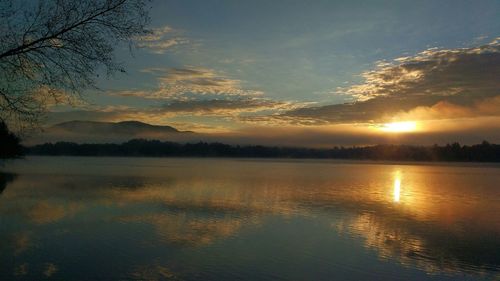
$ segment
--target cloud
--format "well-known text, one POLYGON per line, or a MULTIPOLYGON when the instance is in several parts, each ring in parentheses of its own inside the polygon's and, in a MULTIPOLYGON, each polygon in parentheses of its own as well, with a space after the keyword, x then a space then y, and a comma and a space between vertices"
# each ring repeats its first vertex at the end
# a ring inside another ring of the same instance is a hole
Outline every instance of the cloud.
POLYGON ((166 50, 177 45, 190 43, 188 39, 178 36, 179 31, 176 30, 169 26, 165 26, 163 27, 155 28, 150 31, 150 33, 136 38, 137 47, 141 48, 145 48, 156 54, 165 54, 166 50))
POLYGON ((220 117, 229 118, 237 121, 244 118, 243 116, 247 114, 252 114, 270 112, 278 113, 288 111, 302 105, 299 103, 259 98, 239 98, 235 99, 219 99, 197 100, 176 100, 168 102, 160 106, 141 108, 122 106, 112 106, 88 107, 88 109, 57 112, 52 112, 48 117, 48 122, 52 124, 70 120, 114 121, 136 120, 154 124, 170 124, 168 118, 198 116, 211 117, 220 117))
POLYGON ((166 50, 170 48, 171 47, 181 44, 185 44, 189 42, 188 40, 184 38, 176 37, 177 38, 172 38, 166 39, 159 41, 149 42, 145 42, 139 43, 138 47, 145 48, 149 48, 153 53, 160 54, 164 54, 166 50))
POLYGON ((500 116, 500 95, 492 98, 486 98, 478 101, 474 101, 472 105, 466 106, 456 104, 446 101, 441 101, 431 106, 419 106, 409 111, 400 113, 395 116, 396 119, 407 120, 428 120, 445 119, 468 118, 487 116, 500 116))
POLYGON ((142 37, 138 38, 139 40, 147 42, 151 42, 158 41, 162 39, 168 34, 175 32, 173 28, 169 26, 162 26, 164 27, 155 28, 151 29, 149 34, 141 36, 142 37))
POLYGON ((496 40, 480 47, 453 49, 429 49, 411 57, 398 58, 389 63, 381 63, 373 70, 363 73, 364 82, 339 91, 340 94, 347 94, 355 98, 356 102, 296 109, 278 116, 269 116, 268 119, 291 120, 300 123, 304 120, 308 123, 318 124, 343 123, 383 122, 407 115, 408 116, 420 113, 418 118, 429 118, 424 114, 425 108, 432 112, 431 116, 436 119, 451 118, 460 118, 466 116, 500 115, 499 107, 487 106, 491 100, 497 105, 500 94, 500 41, 496 40))
MULTIPOLYGON (((219 121, 244 121, 246 115, 259 114, 265 115, 270 114, 278 114, 308 105, 308 103, 289 101, 279 101, 263 97, 264 93, 260 91, 245 88, 241 80, 230 78, 223 74, 212 69, 192 66, 181 68, 167 68, 155 67, 142 69, 141 72, 150 74, 156 77, 158 84, 157 88, 152 90, 126 90, 109 92, 110 95, 125 97, 134 97, 148 100, 164 104, 146 108, 126 108, 122 110, 103 112, 103 109, 94 110, 96 119, 89 120, 117 121, 133 119, 156 124, 165 124, 167 119, 182 117, 193 117, 197 116, 212 117, 223 117, 219 121)), ((205 126, 210 123, 210 128, 221 127, 213 122, 195 123, 195 127, 205 126)), ((88 116, 94 114, 86 111, 79 116, 88 116)), ((168 120, 176 122, 183 120, 168 120)), ((74 115, 72 112, 67 115, 74 115)))
POLYGON ((234 79, 212 69, 191 66, 182 68, 150 68, 141 70, 158 78, 158 88, 154 90, 128 91, 114 92, 113 95, 137 97, 154 101, 158 105, 146 108, 123 107, 115 108, 101 107, 78 112, 54 113, 51 122, 73 119, 111 121, 136 120, 154 124, 165 124, 182 123, 185 130, 195 130, 202 127, 205 132, 213 128, 225 127, 229 129, 249 128, 249 132, 235 131, 225 135, 204 136, 206 140, 264 144, 322 146, 337 144, 413 143, 428 144, 456 141, 471 143, 479 142, 485 139, 493 141, 499 140, 500 99, 500 40, 476 47, 455 49, 429 49, 410 57, 398 58, 389 63, 381 63, 374 69, 363 74, 365 82, 341 90, 341 94, 348 95, 358 100, 350 103, 315 106, 305 103, 272 100, 263 97, 261 92, 247 89, 241 80, 234 79), (376 130, 376 126, 386 122, 406 120, 418 121, 423 131, 398 136, 398 140, 376 130), (310 131, 302 131, 301 127, 309 127, 310 131))
POLYGON ((174 122, 182 122, 185 130, 194 130, 203 127, 202 131, 225 131, 230 127, 236 127, 246 120, 251 115, 259 115, 278 114, 311 104, 310 103, 291 101, 281 101, 263 97, 263 93, 259 91, 246 89, 241 80, 230 78, 212 69, 191 66, 182 68, 165 68, 157 67, 142 69, 141 72, 150 74, 157 78, 158 84, 157 88, 152 90, 126 90, 107 92, 112 96, 143 98, 146 104, 155 104, 149 107, 111 106, 95 106, 84 109, 50 113, 47 124, 53 124, 71 120, 108 121, 114 122, 128 120, 136 120, 153 124, 170 124, 174 122), (204 117, 205 120, 194 121, 195 117, 204 117), (186 126, 186 122, 193 122, 193 126, 186 126), (220 129, 223 123, 227 126, 225 130, 220 129))
POLYGON ((172 68, 168 69, 160 68, 151 68, 143 69, 142 72, 151 74, 157 76, 158 85, 157 89, 149 91, 140 90, 138 91, 116 91, 111 93, 112 95, 123 96, 132 96, 150 99, 192 99, 201 96, 223 96, 232 97, 263 96, 263 91, 245 89, 241 80, 230 78, 212 69, 190 66, 184 68, 172 68))
POLYGON ((223 100, 219 99, 203 100, 198 100, 176 101, 165 105, 160 109, 166 112, 189 113, 197 115, 236 115, 242 113, 246 113, 273 110, 287 110, 295 107, 295 104, 290 102, 276 101, 268 99, 258 98, 247 98, 245 99, 235 99, 229 100, 227 99, 223 100))
POLYGON ((188 68, 174 68, 169 70, 165 76, 158 78, 162 87, 162 94, 168 96, 173 96, 185 93, 206 94, 222 95, 241 96, 258 96, 263 94, 263 92, 243 89, 240 80, 229 78, 210 69, 195 67, 190 67, 188 68))
POLYGON ((407 96, 405 97, 428 95, 445 97, 458 95, 467 96, 491 96, 492 92, 497 95, 500 82, 497 78, 500 71, 500 42, 494 41, 489 44, 472 48, 448 49, 438 49, 434 48, 423 51, 415 56, 398 58, 389 63, 380 63, 376 69, 363 73, 364 83, 350 87, 346 92, 362 101, 382 96, 407 96))

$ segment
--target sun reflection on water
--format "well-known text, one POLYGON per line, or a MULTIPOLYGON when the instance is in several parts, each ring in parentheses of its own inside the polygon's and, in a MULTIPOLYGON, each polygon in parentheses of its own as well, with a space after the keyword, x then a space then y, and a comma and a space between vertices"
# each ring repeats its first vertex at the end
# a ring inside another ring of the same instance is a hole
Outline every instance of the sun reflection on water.
POLYGON ((395 173, 394 183, 393 200, 394 202, 399 203, 400 201, 401 182, 401 175, 399 171, 395 173))

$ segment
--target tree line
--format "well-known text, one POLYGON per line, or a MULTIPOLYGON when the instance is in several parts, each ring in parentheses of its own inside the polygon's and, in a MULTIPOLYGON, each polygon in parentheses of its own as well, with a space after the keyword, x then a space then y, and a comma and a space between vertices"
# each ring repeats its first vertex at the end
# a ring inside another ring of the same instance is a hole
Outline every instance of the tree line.
POLYGON ((204 142, 192 143, 186 143, 164 142, 156 140, 135 139, 119 144, 110 143, 102 144, 81 144, 69 142, 46 143, 26 148, 25 153, 30 155, 71 156, 125 156, 132 157, 136 156, 155 157, 233 157, 278 158, 302 158, 335 159, 372 160, 407 161, 456 161, 479 162, 500 162, 500 144, 491 144, 485 141, 480 144, 472 145, 461 145, 457 143, 448 144, 443 146, 380 145, 359 147, 350 147, 314 148, 283 147, 255 145, 232 145, 220 143, 208 143, 204 142))

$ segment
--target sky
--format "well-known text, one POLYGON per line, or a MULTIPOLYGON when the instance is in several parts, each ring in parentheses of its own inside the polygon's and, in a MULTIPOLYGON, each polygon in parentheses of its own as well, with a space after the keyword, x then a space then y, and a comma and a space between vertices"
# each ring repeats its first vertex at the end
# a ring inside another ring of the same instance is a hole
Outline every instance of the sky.
POLYGON ((481 140, 500 143, 500 0, 461 1, 457 0, 399 1, 215 1, 151 1, 151 35, 137 38, 131 54, 127 46, 117 46, 116 57, 123 64, 128 73, 98 79, 99 91, 86 91, 84 102, 70 108, 66 106, 53 107, 47 119, 47 125, 73 120, 112 121, 137 120, 152 124, 173 126, 181 130, 189 130, 217 139, 235 142, 313 146, 390 143, 428 144, 453 142, 477 143, 481 140))

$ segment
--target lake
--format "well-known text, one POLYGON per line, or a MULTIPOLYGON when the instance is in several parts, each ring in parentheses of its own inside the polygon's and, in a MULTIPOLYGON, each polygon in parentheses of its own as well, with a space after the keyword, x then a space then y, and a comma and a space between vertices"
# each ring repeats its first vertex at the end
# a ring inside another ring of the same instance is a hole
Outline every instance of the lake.
POLYGON ((0 169, 0 280, 500 280, 500 166, 472 164, 407 164, 305 160, 135 158, 29 157, 5 163, 0 169))

